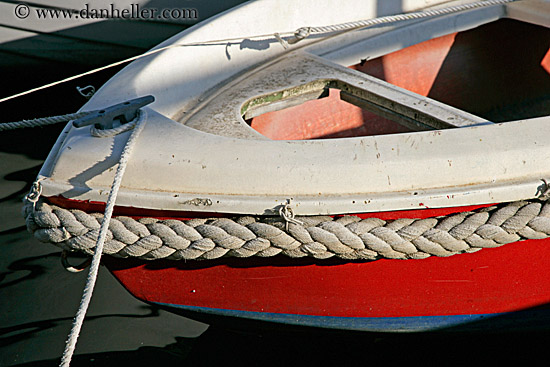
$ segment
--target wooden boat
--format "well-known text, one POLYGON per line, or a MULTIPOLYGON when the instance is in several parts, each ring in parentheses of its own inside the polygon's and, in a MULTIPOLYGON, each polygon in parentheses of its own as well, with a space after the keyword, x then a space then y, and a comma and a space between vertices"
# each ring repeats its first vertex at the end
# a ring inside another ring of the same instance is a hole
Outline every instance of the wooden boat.
MULTIPOLYGON (((405 331, 549 327, 550 284, 545 275, 549 265, 550 208, 546 202, 549 190, 550 126, 550 4, 537 1, 503 2, 480 5, 472 2, 408 1, 394 13, 439 10, 433 16, 350 29, 348 22, 379 17, 375 1, 339 2, 332 12, 309 0, 282 7, 274 0, 248 3, 169 39, 158 48, 183 44, 133 62, 99 90, 82 110, 111 116, 110 126, 97 127, 108 132, 118 112, 105 107, 151 94, 156 102, 142 108, 138 121, 146 121, 123 178, 107 240, 105 264, 134 297, 174 312, 208 320, 221 317, 330 328, 376 331, 405 331), (470 4, 471 10, 445 12, 440 9, 470 4), (327 26, 343 25, 316 33, 307 25, 327 26)), ((89 127, 66 126, 39 175, 42 199, 28 214, 29 229, 42 241, 54 242, 64 248, 92 253, 99 220, 103 211, 116 166, 130 131, 99 138, 91 135, 89 127)), ((130 126, 131 117, 119 118, 115 125, 130 126)))

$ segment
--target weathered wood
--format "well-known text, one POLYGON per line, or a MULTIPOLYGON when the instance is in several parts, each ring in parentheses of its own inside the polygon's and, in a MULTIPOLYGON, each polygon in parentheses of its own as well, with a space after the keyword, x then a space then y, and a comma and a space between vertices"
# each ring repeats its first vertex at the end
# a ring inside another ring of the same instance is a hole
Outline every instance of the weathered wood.
POLYGON ((307 101, 327 96, 329 87, 341 90, 340 98, 359 107, 418 131, 436 129, 454 128, 488 124, 492 122, 467 112, 410 91, 369 75, 352 70, 311 55, 298 55, 294 58, 282 59, 276 66, 272 67, 272 74, 280 77, 271 81, 259 75, 252 76, 249 81, 254 87, 245 90, 252 95, 255 88, 269 89, 271 84, 285 84, 291 87, 271 94, 265 94, 251 100, 245 104, 244 118, 249 119, 262 114, 296 106, 307 101))
POLYGON ((258 105, 250 108, 245 112, 244 118, 248 119, 256 117, 265 113, 276 111, 296 106, 308 101, 321 98, 327 97, 329 92, 328 88, 322 88, 324 89, 310 91, 297 95, 292 95, 277 101, 271 102, 267 104, 258 105))
POLYGON ((394 121, 417 130, 426 130, 426 127, 436 129, 464 127, 492 123, 487 120, 437 101, 428 97, 422 96, 368 75, 361 74, 361 88, 355 83, 336 82, 336 87, 342 90, 341 99, 394 121))
POLYGON ((402 114, 396 112, 392 110, 376 104, 367 100, 360 98, 352 94, 342 91, 340 94, 340 98, 344 101, 348 102, 365 110, 367 110, 387 119, 398 123, 411 129, 420 131, 433 129, 431 126, 421 123, 402 114))

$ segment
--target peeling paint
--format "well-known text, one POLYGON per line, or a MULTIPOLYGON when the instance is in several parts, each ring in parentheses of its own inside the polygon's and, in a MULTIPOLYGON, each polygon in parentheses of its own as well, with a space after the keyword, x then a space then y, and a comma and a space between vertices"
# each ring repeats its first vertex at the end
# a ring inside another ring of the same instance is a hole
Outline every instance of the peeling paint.
POLYGON ((183 205, 206 206, 210 206, 213 204, 212 203, 211 199, 207 198, 195 198, 190 200, 188 200, 180 203, 183 205))

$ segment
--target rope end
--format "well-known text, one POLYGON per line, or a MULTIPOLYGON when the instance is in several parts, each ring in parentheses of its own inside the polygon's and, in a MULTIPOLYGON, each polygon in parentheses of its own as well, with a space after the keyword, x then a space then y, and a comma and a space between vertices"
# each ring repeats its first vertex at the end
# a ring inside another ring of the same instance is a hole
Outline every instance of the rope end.
POLYGON ((289 47, 289 45, 287 41, 283 39, 279 33, 275 33, 274 36, 277 40, 283 47, 286 51, 289 47))

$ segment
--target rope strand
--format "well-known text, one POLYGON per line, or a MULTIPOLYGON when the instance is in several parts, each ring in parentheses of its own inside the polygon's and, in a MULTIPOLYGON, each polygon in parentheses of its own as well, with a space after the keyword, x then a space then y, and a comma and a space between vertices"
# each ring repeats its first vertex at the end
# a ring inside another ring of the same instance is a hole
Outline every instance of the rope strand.
POLYGON ((393 23, 408 20, 419 19, 450 14, 468 10, 498 5, 502 5, 516 1, 518 0, 487 0, 466 4, 437 9, 387 16, 369 19, 326 26, 310 27, 302 27, 297 30, 292 38, 287 41, 290 44, 294 44, 306 38, 312 34, 323 34, 348 31, 381 24, 393 23))
MULTIPOLYGON (((268 257, 280 254, 293 258, 308 257, 323 259, 334 257, 350 260, 374 260, 382 258, 401 259, 418 259, 433 256, 443 257, 477 251, 483 248, 496 247, 527 239, 541 239, 550 237, 550 203, 544 200, 532 200, 502 204, 469 212, 459 213, 441 217, 421 219, 405 218, 389 221, 373 218, 362 219, 352 215, 335 218, 325 216, 299 217, 290 222, 280 217, 244 217, 179 220, 160 220, 153 218, 134 219, 129 217, 112 218, 104 250, 105 254, 122 258, 133 257, 145 260, 167 259, 172 260, 213 259, 223 257, 268 257)), ((101 216, 97 213, 86 213, 80 210, 70 210, 47 204, 43 201, 38 203, 36 212, 28 203, 27 227, 38 240, 54 244, 66 250, 93 253, 101 216)))
POLYGON ((90 302, 97 277, 102 253, 108 230, 109 225, 115 205, 116 199, 129 158, 141 131, 142 131, 146 121, 146 113, 142 109, 139 117, 133 132, 129 138, 121 155, 119 163, 111 188, 107 202, 103 220, 99 232, 93 257, 80 305, 74 320, 73 326, 69 335, 64 352, 62 357, 60 367, 69 367, 75 349, 77 340, 90 302))
POLYGON ((256 35, 222 39, 171 45, 156 49, 101 67, 32 89, 6 97, 0 99, 0 103, 67 82, 136 60, 145 57, 152 55, 171 48, 199 46, 209 44, 221 44, 225 45, 229 42, 241 41, 245 39, 258 39, 273 38, 282 44, 283 48, 287 49, 288 44, 294 44, 314 33, 319 34, 353 30, 378 24, 395 22, 413 19, 418 19, 453 13, 478 8, 504 4, 513 2, 518 0, 487 0, 473 3, 426 11, 373 18, 366 20, 344 23, 335 25, 315 27, 302 27, 294 32, 280 32, 273 34, 256 35), (284 40, 283 36, 290 36, 288 40, 284 40))
POLYGON ((92 112, 90 110, 85 112, 81 112, 68 114, 49 117, 39 118, 28 120, 24 120, 16 122, 0 123, 0 131, 6 131, 20 128, 37 127, 45 126, 73 120, 86 116, 92 112))
MULTIPOLYGON (((6 97, 0 99, 0 103, 29 94, 45 89, 64 83, 86 76, 111 68, 142 58, 158 53, 162 51, 174 48, 200 46, 207 44, 217 44, 219 43, 225 45, 229 42, 240 41, 247 39, 265 38, 274 37, 273 33, 264 35, 257 35, 246 37, 231 38, 205 41, 171 45, 151 50, 142 54, 138 55, 122 60, 76 75, 50 83, 19 93, 6 97)), ((282 33, 282 34, 291 35, 291 32, 282 33)))

